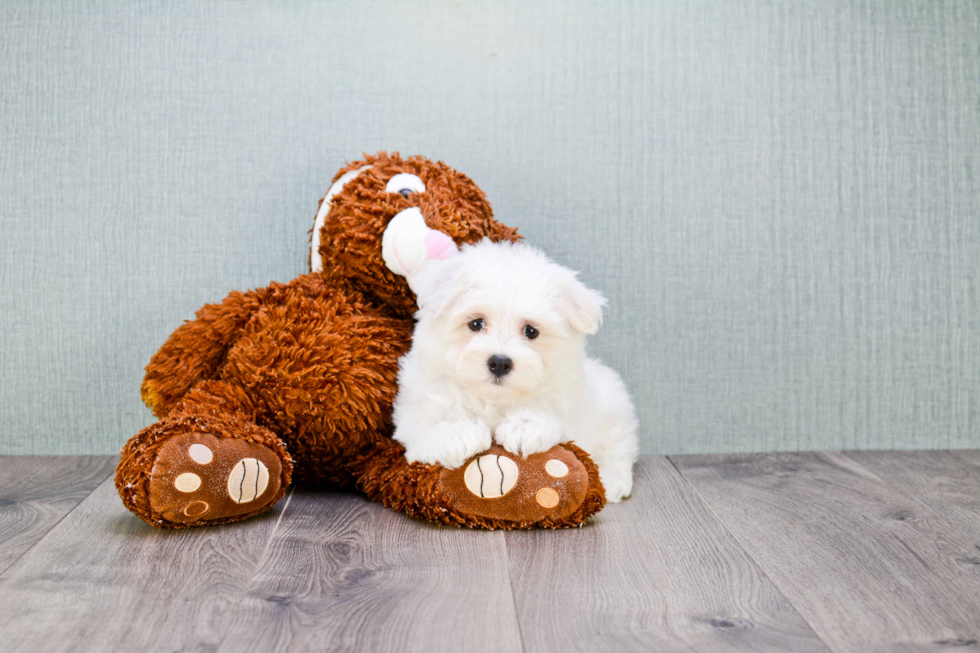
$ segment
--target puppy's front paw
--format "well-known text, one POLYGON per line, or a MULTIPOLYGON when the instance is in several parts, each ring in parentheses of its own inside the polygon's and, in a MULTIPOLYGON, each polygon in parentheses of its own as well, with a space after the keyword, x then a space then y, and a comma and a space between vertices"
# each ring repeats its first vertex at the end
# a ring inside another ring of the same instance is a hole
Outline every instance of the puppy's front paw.
POLYGON ((553 416, 544 412, 530 409, 526 409, 509 414, 500 424, 495 431, 494 438, 506 451, 526 457, 532 454, 544 452, 559 444, 563 436, 563 428, 561 422, 553 416))
POLYGON ((492 443, 491 432, 484 422, 474 419, 442 422, 431 429, 424 437, 424 442, 406 448, 406 458, 411 462, 420 462, 428 464, 438 464, 447 469, 456 469, 473 456, 488 449, 492 443))

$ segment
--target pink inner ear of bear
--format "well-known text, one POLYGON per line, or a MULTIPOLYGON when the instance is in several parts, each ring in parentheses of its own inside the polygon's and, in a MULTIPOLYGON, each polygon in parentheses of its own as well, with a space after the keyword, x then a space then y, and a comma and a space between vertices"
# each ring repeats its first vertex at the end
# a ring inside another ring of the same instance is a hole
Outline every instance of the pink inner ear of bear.
POLYGON ((458 253, 456 245, 450 237, 442 232, 434 230, 430 230, 427 234, 425 240, 428 259, 447 259, 458 253))

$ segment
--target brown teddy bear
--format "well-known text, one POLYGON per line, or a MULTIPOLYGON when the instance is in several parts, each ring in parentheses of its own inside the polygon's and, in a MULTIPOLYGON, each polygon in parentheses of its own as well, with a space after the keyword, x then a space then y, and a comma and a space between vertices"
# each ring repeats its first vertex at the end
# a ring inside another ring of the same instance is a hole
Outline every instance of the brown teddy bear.
POLYGON ((340 169, 315 218, 310 256, 311 272, 288 283, 229 295, 219 304, 207 304, 172 334, 147 367, 141 396, 160 421, 142 430, 123 447, 116 475, 116 487, 126 507, 153 526, 175 528, 239 521, 266 511, 283 496, 291 480, 354 488, 396 510, 438 523, 483 528, 577 527, 606 503, 597 468, 586 453, 570 443, 524 459, 495 446, 455 470, 405 461, 402 446, 392 439, 391 409, 396 393, 397 359, 410 349, 416 300, 405 279, 390 272, 382 258, 382 236, 389 221, 399 212, 417 206, 429 228, 444 232, 459 246, 488 237, 495 241, 519 239, 516 230, 496 222, 484 194, 469 178, 438 161, 381 152, 340 169), (545 465, 555 458, 565 465, 545 465), (560 477, 547 472, 562 468, 560 477))

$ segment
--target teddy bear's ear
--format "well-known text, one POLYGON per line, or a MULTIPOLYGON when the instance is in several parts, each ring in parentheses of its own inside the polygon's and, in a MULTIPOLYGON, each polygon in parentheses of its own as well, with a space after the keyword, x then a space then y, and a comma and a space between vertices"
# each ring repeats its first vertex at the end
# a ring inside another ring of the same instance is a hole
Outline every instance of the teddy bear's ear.
POLYGON ((311 272, 321 272, 323 268, 323 262, 320 253, 320 233, 332 205, 333 198, 341 192, 347 183, 353 180, 363 172, 371 168, 370 164, 351 169, 339 176, 329 189, 327 193, 321 201, 320 206, 316 215, 311 235, 311 247, 309 255, 309 264, 311 272))
POLYGON ((594 334, 601 325, 603 308, 608 304, 607 300, 601 293, 585 286, 573 273, 567 281, 560 295, 560 302, 571 327, 576 331, 585 334, 594 334))

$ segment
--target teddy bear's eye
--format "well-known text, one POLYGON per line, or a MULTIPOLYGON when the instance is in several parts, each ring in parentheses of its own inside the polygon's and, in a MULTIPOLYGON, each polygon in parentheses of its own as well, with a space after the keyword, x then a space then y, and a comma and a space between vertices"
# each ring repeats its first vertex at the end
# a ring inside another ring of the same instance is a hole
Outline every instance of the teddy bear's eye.
POLYGON ((399 173, 392 177, 386 184, 386 192, 391 193, 399 193, 406 197, 411 193, 420 193, 425 192, 426 188, 423 182, 418 176, 407 173, 399 173))
POLYGON ((523 327, 523 335, 530 340, 535 339, 539 335, 539 331, 534 327, 528 324, 523 327))
POLYGON ((476 319, 472 320, 468 323, 468 326, 471 331, 478 332, 482 330, 485 325, 485 321, 481 317, 476 319))

